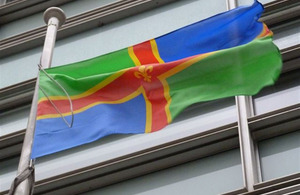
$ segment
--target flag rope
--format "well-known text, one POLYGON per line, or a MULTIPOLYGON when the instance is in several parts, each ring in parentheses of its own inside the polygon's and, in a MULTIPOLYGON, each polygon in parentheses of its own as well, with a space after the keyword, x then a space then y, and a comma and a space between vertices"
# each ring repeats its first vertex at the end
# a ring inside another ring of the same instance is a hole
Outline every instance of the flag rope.
POLYGON ((71 118, 71 122, 70 124, 59 110, 57 107, 49 97, 45 91, 40 85, 39 88, 41 91, 46 97, 54 108, 60 115, 63 120, 67 125, 70 129, 73 126, 74 118, 73 106, 72 101, 68 93, 64 87, 51 76, 42 68, 41 64, 38 64, 39 70, 41 71, 63 91, 66 95, 69 101, 70 106, 71 118))

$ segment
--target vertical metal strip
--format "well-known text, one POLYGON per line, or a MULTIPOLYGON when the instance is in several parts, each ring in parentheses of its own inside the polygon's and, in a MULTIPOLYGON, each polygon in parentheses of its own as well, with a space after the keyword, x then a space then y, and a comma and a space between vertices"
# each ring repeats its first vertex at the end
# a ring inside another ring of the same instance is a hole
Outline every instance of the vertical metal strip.
POLYGON ((253 185, 258 182, 258 173, 257 158, 255 152, 257 151, 254 145, 252 137, 250 131, 249 132, 248 119, 251 108, 248 102, 249 97, 243 96, 236 96, 235 98, 236 102, 238 118, 238 124, 239 138, 241 155, 242 165, 244 177, 244 184, 248 191, 252 191, 254 190, 253 185))
MULTIPOLYGON (((41 64, 43 68, 48 68, 51 66, 51 62, 53 53, 53 48, 54 48, 57 30, 65 21, 65 15, 63 11, 59 8, 52 7, 46 10, 44 14, 44 20, 48 26, 44 44, 43 51, 41 59, 41 64)), ((22 149, 18 170, 18 174, 22 173, 25 170, 29 167, 31 160, 31 153, 34 135, 37 110, 38 94, 38 90, 39 76, 37 76, 37 80, 30 112, 26 131, 22 149)), ((28 179, 25 179, 16 189, 14 194, 27 195, 33 192, 31 188, 32 185, 28 179)))
MULTIPOLYGON (((259 178, 257 152, 257 148, 253 141, 251 134, 249 130, 248 121, 248 117, 254 116, 254 111, 252 101, 252 96, 235 96, 237 110, 238 120, 238 125, 239 137, 241 157, 242 166, 244 179, 244 184, 245 188, 249 191, 254 191, 254 184, 258 182, 259 178)), ((237 7, 237 0, 226 0, 228 10, 233 9, 237 7)))

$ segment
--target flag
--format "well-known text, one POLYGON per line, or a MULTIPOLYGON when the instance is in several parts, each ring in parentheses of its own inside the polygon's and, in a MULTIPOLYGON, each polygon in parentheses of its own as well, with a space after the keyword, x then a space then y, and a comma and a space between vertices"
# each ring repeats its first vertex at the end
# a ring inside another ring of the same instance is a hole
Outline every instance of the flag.
POLYGON ((192 104, 200 102, 238 95, 253 95, 257 93, 265 86, 272 85, 279 76, 282 64, 281 57, 278 48, 272 43, 272 33, 267 26, 258 20, 263 10, 262 5, 256 1, 250 6, 239 7, 204 20, 179 29, 170 33, 118 51, 84 61, 48 69, 45 71, 66 90, 72 102, 74 117, 73 127, 68 127, 57 110, 63 114, 67 121, 71 121, 72 116, 68 97, 45 73, 40 72, 40 87, 38 105, 36 127, 31 158, 35 158, 91 142, 111 134, 127 134, 148 133, 160 130, 170 123, 183 109, 192 104))

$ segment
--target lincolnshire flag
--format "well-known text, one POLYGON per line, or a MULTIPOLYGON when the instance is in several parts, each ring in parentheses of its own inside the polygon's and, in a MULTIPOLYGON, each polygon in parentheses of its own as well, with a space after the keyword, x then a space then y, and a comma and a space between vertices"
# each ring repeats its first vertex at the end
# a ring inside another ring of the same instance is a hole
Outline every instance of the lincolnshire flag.
POLYGON ((94 141, 110 134, 125 134, 148 133, 160 130, 167 125, 186 107, 197 102, 207 101, 237 95, 254 95, 265 86, 273 84, 280 73, 282 63, 278 48, 272 43, 272 32, 262 23, 258 21, 263 9, 262 5, 256 1, 252 6, 240 7, 193 24, 157 38, 108 54, 84 61, 63 66, 47 69, 46 72, 65 88, 72 100, 74 115, 74 125, 69 128, 49 100, 48 97, 61 113, 65 116, 66 120, 71 121, 71 114, 69 101, 66 95, 41 71, 40 76, 40 87, 47 93, 48 99, 43 93, 39 91, 39 97, 36 127, 33 149, 31 158, 35 158, 94 141))

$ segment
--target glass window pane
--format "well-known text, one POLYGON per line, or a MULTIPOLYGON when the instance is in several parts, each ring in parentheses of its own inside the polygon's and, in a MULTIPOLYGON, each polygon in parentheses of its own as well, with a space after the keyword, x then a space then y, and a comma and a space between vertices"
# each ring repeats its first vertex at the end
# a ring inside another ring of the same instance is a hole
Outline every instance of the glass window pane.
POLYGON ((27 125, 29 112, 30 112, 30 105, 26 105, 28 106, 21 107, 17 109, 15 109, 9 112, 3 113, 0 114, 0 127, 1 131, 0 132, 0 136, 1 136, 15 132, 21 130, 25 129, 27 125))
POLYGON ((202 194, 209 195, 213 195, 235 190, 243 187, 242 171, 240 158, 238 149, 229 151, 181 165, 160 171, 140 177, 126 181, 84 194, 89 195, 103 194, 108 195, 120 194, 121 191, 123 195, 130 195, 134 194, 139 195, 167 194, 178 195, 188 194, 189 195, 197 195, 202 194))
POLYGON ((295 132, 265 140, 258 143, 259 149, 262 174, 263 181, 265 181, 285 176, 292 174, 299 173, 300 171, 300 129, 296 132, 295 132))
MULTIPOLYGON (((37 65, 39 62, 42 50, 42 46, 37 48, 31 49, 24 52, 20 53, 0 59, 0 88, 2 88, 19 83, 20 82, 31 79, 37 76, 38 72, 38 67, 37 65)), ((54 57, 55 59, 55 54, 54 57)))
POLYGON ((13 158, 8 160, 2 161, 0 161, 0 192, 4 191, 9 189, 13 181, 17 174, 17 169, 19 161, 19 157, 17 158, 13 158))

